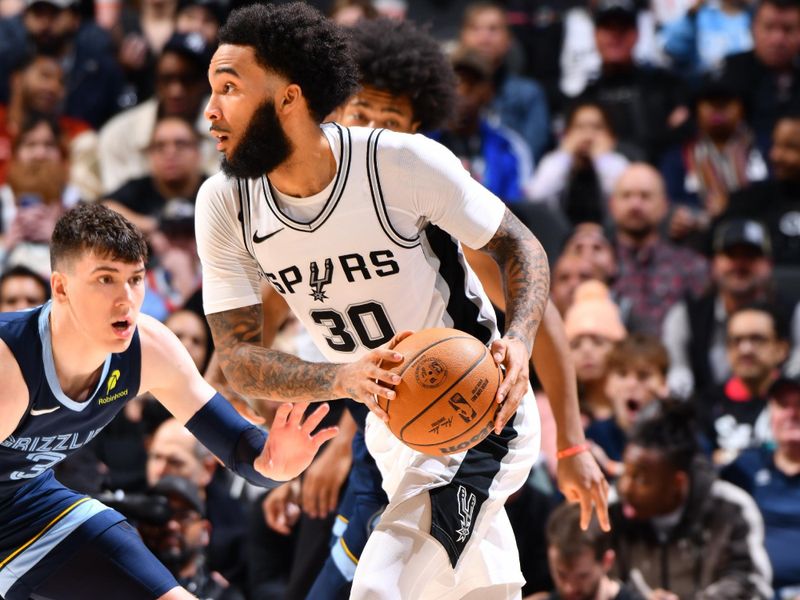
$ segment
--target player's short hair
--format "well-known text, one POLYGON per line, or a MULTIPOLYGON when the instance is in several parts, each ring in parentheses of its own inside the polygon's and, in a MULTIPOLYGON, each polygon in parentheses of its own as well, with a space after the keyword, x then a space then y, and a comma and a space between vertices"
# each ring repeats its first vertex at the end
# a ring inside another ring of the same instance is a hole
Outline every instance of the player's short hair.
POLYGON ((616 343, 609 353, 606 363, 608 371, 644 365, 654 368, 665 377, 669 368, 669 357, 667 351, 658 337, 640 332, 630 334, 620 341, 616 343))
POLYGON ((282 5, 253 4, 233 11, 219 33, 219 43, 253 47, 258 64, 287 78, 301 88, 312 116, 320 122, 333 110, 345 102, 356 90, 358 83, 358 74, 344 30, 305 3, 296 2, 282 5))
POLYGON ((134 264, 147 261, 148 254, 146 242, 141 232, 131 223, 118 213, 100 204, 81 204, 65 213, 57 222, 51 240, 50 254, 51 258, 51 268, 54 272, 64 261, 73 259, 81 254, 89 252, 118 261, 134 264))
POLYGON ((672 399, 654 401, 645 407, 629 433, 628 445, 633 445, 660 452, 672 467, 678 471, 689 472, 692 464, 699 451, 694 410, 690 403, 672 399))
POLYGON ((426 32, 407 21, 380 18, 361 21, 351 29, 352 51, 360 72, 360 83, 396 95, 406 95, 410 99, 415 121, 419 121, 421 129, 429 131, 442 126, 444 122, 453 112, 455 105, 457 81, 452 66, 435 39, 426 32))
POLYGON ((603 532, 598 523, 597 518, 593 516, 588 529, 584 531, 580 526, 580 505, 566 502, 555 508, 548 518, 546 526, 546 534, 548 545, 558 550, 560 557, 568 564, 589 549, 592 553, 596 561, 601 561, 604 555, 611 547, 611 533, 603 532))

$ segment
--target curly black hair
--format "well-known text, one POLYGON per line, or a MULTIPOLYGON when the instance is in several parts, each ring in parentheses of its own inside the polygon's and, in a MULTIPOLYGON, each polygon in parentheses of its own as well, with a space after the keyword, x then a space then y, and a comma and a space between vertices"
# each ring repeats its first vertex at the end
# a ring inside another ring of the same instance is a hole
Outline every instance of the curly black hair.
POLYGON ((409 22, 378 18, 380 19, 360 21, 351 31, 353 52, 360 71, 361 85, 368 85, 395 95, 406 95, 410 97, 415 121, 419 121, 421 130, 431 130, 441 126, 452 113, 455 105, 456 78, 451 65, 434 38, 409 22))
POLYGON ((358 83, 357 69, 352 57, 346 34, 339 26, 327 19, 317 10, 302 2, 278 5, 253 4, 233 11, 219 33, 219 43, 253 47, 258 63, 268 69, 274 71, 300 86, 308 104, 311 114, 320 122, 334 109, 346 101, 356 90, 358 83))
POLYGON ((689 403, 673 399, 656 400, 643 409, 628 436, 628 444, 659 451, 676 470, 688 472, 699 449, 696 424, 696 415, 693 408, 689 403))

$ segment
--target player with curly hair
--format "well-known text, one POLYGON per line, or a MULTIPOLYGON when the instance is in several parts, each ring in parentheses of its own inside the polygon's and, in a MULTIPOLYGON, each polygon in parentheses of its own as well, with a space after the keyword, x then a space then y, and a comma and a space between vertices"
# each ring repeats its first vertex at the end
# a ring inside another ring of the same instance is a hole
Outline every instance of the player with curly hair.
POLYGON ((424 31, 407 21, 380 18, 360 22, 350 30, 352 52, 359 69, 361 87, 342 110, 338 121, 348 126, 384 127, 388 129, 410 133, 429 131, 439 128, 452 115, 455 105, 456 78, 449 61, 440 48, 438 42, 424 31))
MULTIPOLYGON (((306 4, 252 5, 231 13, 209 70, 212 94, 205 112, 224 158, 223 173, 210 178, 199 191, 196 232, 204 276, 204 305, 225 375, 234 389, 247 398, 301 401, 348 397, 370 408, 365 431, 366 446, 378 465, 389 503, 365 546, 353 581, 352 598, 518 598, 522 580, 511 529, 503 509, 504 501, 524 483, 538 451, 538 415, 528 380, 528 359, 545 308, 549 276, 545 254, 532 234, 506 209, 502 202, 469 177, 454 154, 423 136, 328 123, 321 125, 318 91, 330 87, 328 99, 349 85, 344 101, 355 91, 356 70, 342 32, 306 4), (467 452, 441 457, 423 455, 403 445, 387 430, 376 396, 392 399, 399 378, 387 369, 403 360, 391 347, 407 330, 452 325, 481 339, 507 371, 496 398, 500 405, 492 434, 467 452), (309 363, 259 344, 263 316, 258 283, 263 277, 282 296, 330 363, 309 363), (461 243, 488 251, 501 266, 507 286, 507 330, 501 338, 490 303, 463 257, 461 243), (288 60, 312 64, 285 66, 288 60)), ((582 502, 582 522, 588 523, 593 504, 605 524, 606 483, 586 449, 576 403, 560 402, 556 412, 563 459, 559 468, 561 488, 570 499, 582 502)))

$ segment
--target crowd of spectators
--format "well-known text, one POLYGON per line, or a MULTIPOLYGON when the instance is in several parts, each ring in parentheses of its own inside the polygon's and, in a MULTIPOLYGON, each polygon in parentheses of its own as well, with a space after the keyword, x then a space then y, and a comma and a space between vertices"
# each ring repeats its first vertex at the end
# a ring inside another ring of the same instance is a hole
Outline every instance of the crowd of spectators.
MULTIPOLYGON (((317 0, 309 2, 352 31, 355 46, 363 23, 386 18, 417 24, 448 59, 448 72, 434 83, 414 74, 438 102, 420 108, 419 98, 377 77, 335 117, 346 125, 379 126, 426 135, 449 147, 472 176, 501 198, 542 241, 552 264, 551 300, 564 319, 590 450, 612 483, 612 532, 579 529, 577 508, 564 505, 556 489, 554 427, 543 391, 536 394, 542 413, 543 449, 529 482, 507 505, 526 578, 524 597, 579 600, 800 599, 800 454, 800 0, 317 0), (422 115, 435 115, 435 128, 422 115)), ((49 239, 58 216, 79 202, 101 202, 123 214, 146 233, 151 252, 143 311, 165 322, 188 348, 197 365, 251 422, 268 428, 272 414, 257 414, 227 386, 213 356, 213 342, 202 311, 200 267, 194 240, 194 202, 199 185, 220 166, 203 112, 209 93, 207 69, 227 14, 248 0, 0 0, 0 312, 40 305, 49 298, 49 239)), ((302 478, 266 494, 226 470, 152 398, 138 397, 84 450, 58 468, 61 480, 126 512, 155 554, 200 598, 305 598, 327 557, 337 504, 352 461, 349 444, 332 441, 302 478)), ((321 360, 297 323, 266 286, 264 342, 311 360, 321 360)), ((344 423, 341 401, 325 423, 344 423)))

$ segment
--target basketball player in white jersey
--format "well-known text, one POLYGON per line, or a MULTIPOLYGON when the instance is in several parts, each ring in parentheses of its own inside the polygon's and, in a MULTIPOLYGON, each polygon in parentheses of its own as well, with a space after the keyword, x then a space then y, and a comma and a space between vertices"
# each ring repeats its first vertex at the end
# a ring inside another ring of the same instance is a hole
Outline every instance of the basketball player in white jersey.
MULTIPOLYGON (((455 156, 427 138, 377 130, 320 125, 322 118, 351 95, 358 77, 341 32, 306 4, 273 6, 253 5, 234 12, 220 33, 220 45, 209 67, 212 95, 205 112, 223 155, 223 172, 206 181, 198 196, 196 228, 204 275, 204 305, 228 382, 245 397, 301 401, 351 397, 373 410, 367 423, 366 442, 381 471, 390 503, 363 551, 351 593, 353 598, 516 598, 522 583, 512 532, 502 504, 524 483, 539 449, 538 417, 528 382, 528 358, 547 299, 549 276, 546 255, 531 233, 497 199, 469 177, 455 156), (485 341, 507 372, 497 396, 502 405, 492 434, 470 451, 439 457, 422 455, 401 444, 386 428, 375 396, 393 398, 397 377, 384 368, 403 359, 385 346, 398 332, 437 326, 457 327, 485 341), (331 364, 311 364, 261 346, 260 278, 265 278, 286 300, 331 364), (460 243, 489 251, 502 267, 507 290, 507 332, 501 339, 487 297, 463 258, 460 243)), ((605 521, 605 483, 586 449, 576 410, 559 431, 564 492, 588 508, 594 503, 605 521)))

